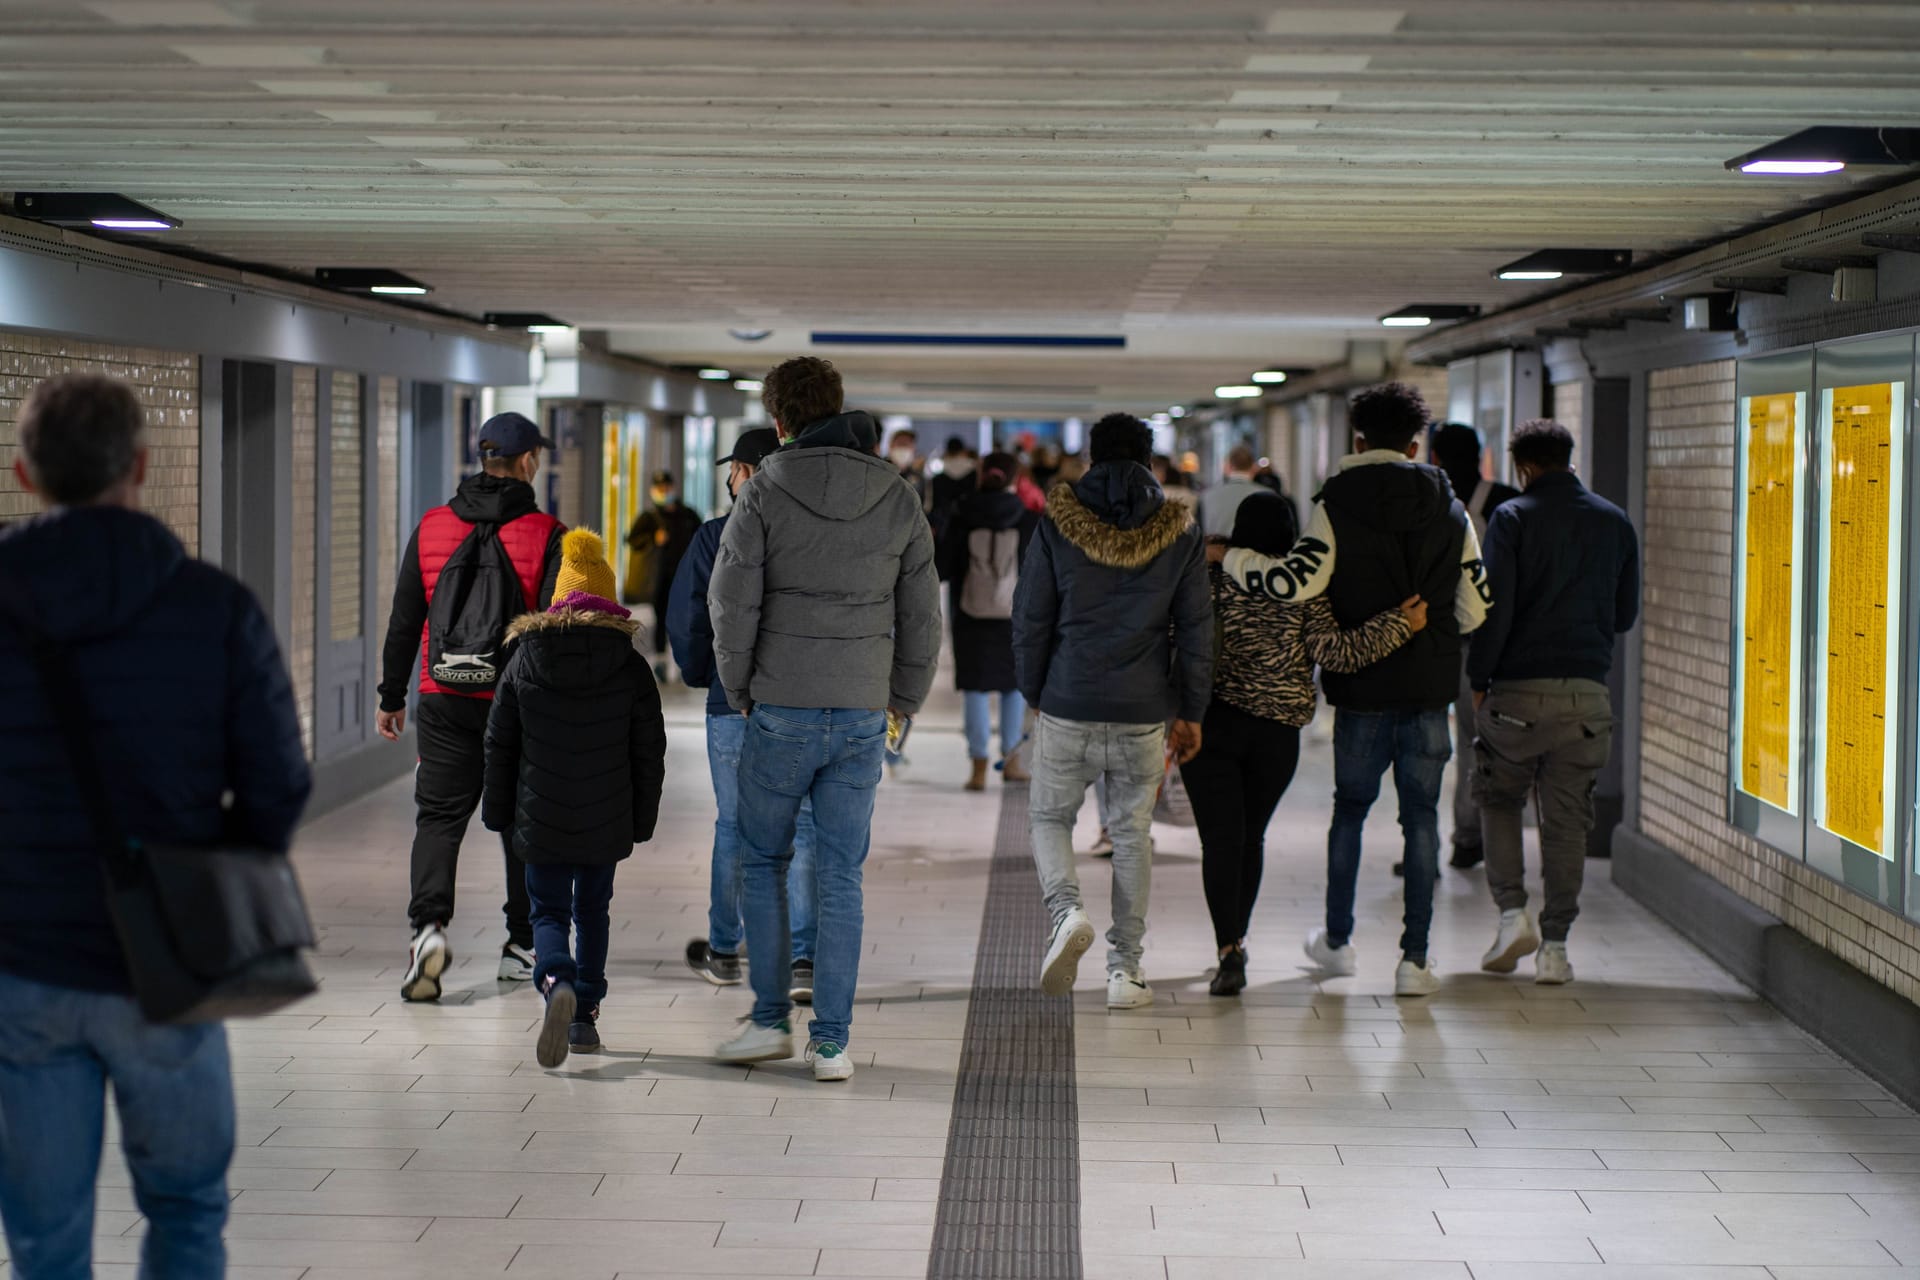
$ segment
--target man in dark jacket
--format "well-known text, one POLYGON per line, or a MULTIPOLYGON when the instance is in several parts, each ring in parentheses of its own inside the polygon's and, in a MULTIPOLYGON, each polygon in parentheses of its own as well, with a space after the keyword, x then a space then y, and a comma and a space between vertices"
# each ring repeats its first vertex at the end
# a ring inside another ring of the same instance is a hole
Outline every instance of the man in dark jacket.
POLYGON ((39 383, 20 408, 18 477, 49 510, 0 534, 0 885, 0 1210, 14 1267, 21 1277, 89 1275, 94 1202, 108 1087, 112 1088, 136 1203, 147 1220, 142 1275, 224 1275, 223 1228, 235 1125, 227 1041, 219 1024, 155 1027, 142 1019, 106 904, 102 850, 56 719, 78 720, 107 774, 115 815, 130 837, 158 844, 287 846, 309 794, 310 778, 290 682, 268 619, 249 591, 222 572, 189 557, 171 532, 137 508, 147 463, 141 406, 126 384, 93 375, 68 375, 39 383), (49 689, 37 673, 34 646, 55 645, 79 679, 76 687, 49 689))
MULTIPOLYGON (((738 826, 738 775, 747 719, 729 705, 714 663, 712 622, 707 603, 708 587, 728 517, 724 514, 702 525, 678 569, 668 601, 667 630, 682 678, 691 687, 708 689, 706 715, 708 757, 716 804, 714 844, 710 865, 710 904, 707 936, 688 942, 684 958, 694 972, 714 985, 739 985, 741 978, 739 951, 743 936, 741 847, 738 826)), ((815 939, 814 847, 811 799, 806 798, 796 817, 793 859, 789 869, 789 911, 792 963, 791 999, 800 1004, 812 1000, 815 939)), ((729 467, 726 488, 731 501, 779 445, 778 433, 769 427, 742 432, 729 455, 718 462, 729 467)))
MULTIPOLYGON (((561 561, 562 524, 539 510, 532 482, 540 464, 540 449, 552 447, 530 420, 514 412, 489 418, 480 431, 483 472, 464 479, 449 504, 426 513, 410 540, 399 569, 384 650, 377 730, 386 740, 397 740, 406 726, 408 688, 415 666, 419 668, 417 827, 412 849, 410 920, 414 933, 401 990, 405 1001, 435 1000, 441 993, 440 976, 452 959, 445 929, 454 913, 456 871, 461 842, 482 794, 485 727, 493 695, 492 685, 443 684, 428 667, 432 649, 429 618, 438 579, 458 548, 480 525, 493 527, 514 571, 524 613, 551 597, 561 561)), ((503 836, 508 937, 501 950, 498 977, 523 982, 533 977, 534 956, 524 865, 503 836)))
POLYGON ((1490 972, 1512 972, 1521 957, 1538 948, 1536 982, 1553 986, 1573 980, 1565 942, 1578 911, 1596 776, 1609 756, 1613 720, 1607 687, 1617 635, 1630 629, 1637 618, 1640 591, 1637 537, 1620 509, 1587 490, 1569 468, 1574 439, 1563 425, 1543 420, 1525 423, 1515 431, 1508 447, 1525 490, 1492 515, 1485 558, 1494 601, 1485 625, 1473 639, 1468 671, 1478 709, 1478 766, 1474 781, 1484 835, 1489 888, 1502 913, 1498 934, 1481 967, 1490 972), (1537 929, 1526 913, 1521 815, 1529 793, 1538 788, 1545 905, 1537 929))
POLYGON ((1353 674, 1322 673, 1322 687, 1335 709, 1335 803, 1329 835, 1326 925, 1307 938, 1306 954, 1329 974, 1354 973, 1353 912, 1365 820, 1388 768, 1394 775, 1404 839, 1405 910, 1395 994, 1422 997, 1439 986, 1427 961, 1433 893, 1438 874, 1438 798, 1451 747, 1447 712, 1458 691, 1464 637, 1485 620, 1487 597, 1478 543, 1463 505, 1439 469, 1412 461, 1427 425, 1426 405, 1416 389, 1391 382, 1358 394, 1348 414, 1358 449, 1324 485, 1306 531, 1287 556, 1275 558, 1240 549, 1225 554, 1227 573, 1238 586, 1290 600, 1306 600, 1325 592, 1341 627, 1352 627, 1414 595, 1434 603, 1426 628, 1390 656, 1353 674))
POLYGON ((1071 834, 1088 785, 1105 773, 1108 827, 1113 843, 1113 922, 1108 934, 1108 1007, 1134 1009, 1153 1000, 1141 967, 1151 876, 1150 814, 1165 772, 1168 743, 1183 764, 1201 748, 1200 723, 1211 696, 1212 612, 1202 540, 1190 506, 1169 501, 1147 468, 1152 456, 1150 429, 1137 417, 1112 413, 1095 424, 1090 435, 1091 468, 1077 483, 1056 485, 1021 570, 1013 615, 1013 643, 1019 689, 1038 712, 1029 811, 1035 862, 1054 925, 1040 980, 1048 994, 1069 993, 1094 934, 1075 873, 1071 834))
MULTIPOLYGON (((699 513, 683 503, 673 473, 662 470, 652 474, 649 491, 651 506, 637 517, 626 538, 635 577, 626 587, 630 604, 644 600, 653 607, 652 645, 656 655, 664 655, 668 648, 666 618, 670 590, 678 569, 702 523, 699 513)), ((664 678, 664 663, 656 665, 656 674, 664 678)))
POLYGON ((726 526, 708 594, 718 675, 733 708, 749 714, 739 773, 739 830, 745 852, 744 915, 755 1003, 746 1030, 717 1051, 725 1062, 770 1060, 792 1056, 787 873, 801 798, 811 796, 814 811, 818 970, 807 1052, 817 1081, 843 1081, 854 1073, 847 1049, 864 927, 862 879, 890 712, 904 718, 918 712, 931 686, 939 644, 939 612, 932 537, 920 501, 889 462, 866 451, 875 433, 870 415, 845 412, 841 375, 824 359, 800 356, 775 367, 763 381, 762 401, 786 442, 741 491, 726 526))

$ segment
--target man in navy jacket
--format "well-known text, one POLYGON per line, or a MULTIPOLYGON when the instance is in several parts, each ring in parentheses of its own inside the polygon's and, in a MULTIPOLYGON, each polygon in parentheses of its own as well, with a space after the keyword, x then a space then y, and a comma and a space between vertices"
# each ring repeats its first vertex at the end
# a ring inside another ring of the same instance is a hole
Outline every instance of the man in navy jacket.
POLYGON ((1467 670, 1478 709, 1475 796, 1480 806, 1489 887, 1502 913, 1496 941, 1481 962, 1487 972, 1512 972, 1521 957, 1539 949, 1535 982, 1552 985, 1572 981, 1565 941, 1578 911, 1596 776, 1609 757, 1613 719, 1606 685, 1617 637, 1637 619, 1640 586, 1636 532, 1620 509, 1586 489, 1569 467, 1574 441, 1565 426, 1538 419, 1516 429, 1509 448, 1524 491, 1500 507, 1490 519, 1485 561, 1494 599, 1485 624, 1473 638, 1467 670), (1540 799, 1540 831, 1545 902, 1537 930, 1526 911, 1521 815, 1529 791, 1537 787, 1540 799))
POLYGON ((118 820, 130 837, 158 844, 287 847, 311 787, 290 681, 268 619, 248 589, 221 571, 191 558, 168 528, 137 508, 147 463, 142 406, 124 383, 95 375, 67 375, 39 383, 20 410, 18 478, 49 509, 0 535, 0 982, 0 1210, 14 1267, 21 1276, 88 1275, 107 1088, 113 1089, 135 1201, 147 1220, 141 1270, 146 1276, 224 1275, 223 1230, 235 1121, 227 1042, 221 1025, 155 1026, 142 1018, 107 908, 101 847, 55 717, 79 720, 94 747, 118 820), (75 688, 45 688, 31 652, 38 643, 55 644, 73 670, 75 688))
MULTIPOLYGON (((728 517, 724 514, 701 525, 673 578, 666 613, 666 626, 676 664, 688 686, 707 689, 707 742, 717 811, 711 869, 708 935, 687 943, 685 961, 695 973, 718 986, 741 983, 739 951, 743 936, 740 840, 737 824, 738 772, 747 719, 730 707, 716 668, 707 590, 728 517)), ((794 860, 789 872, 789 908, 793 969, 790 997, 798 1004, 811 1001, 815 935, 815 911, 812 810, 810 802, 803 802, 795 825, 794 860)), ((742 432, 730 454, 717 462, 730 468, 726 484, 730 499, 753 477, 761 462, 779 447, 778 432, 768 427, 742 432)))

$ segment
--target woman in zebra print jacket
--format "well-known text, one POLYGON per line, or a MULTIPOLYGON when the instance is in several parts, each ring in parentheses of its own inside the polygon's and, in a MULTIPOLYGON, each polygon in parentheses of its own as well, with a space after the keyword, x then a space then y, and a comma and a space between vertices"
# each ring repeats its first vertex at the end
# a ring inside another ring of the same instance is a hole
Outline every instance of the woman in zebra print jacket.
MULTIPOLYGON (((1209 988, 1214 995, 1236 995, 1246 986, 1246 936, 1262 876, 1265 830, 1297 767, 1300 729, 1311 721, 1316 710, 1315 666, 1342 672, 1357 672, 1394 652, 1425 625, 1427 604, 1417 597, 1351 628, 1341 628, 1324 596, 1300 604, 1235 589, 1220 564, 1210 566, 1217 644, 1213 696, 1203 724, 1203 751, 1181 768, 1202 843, 1204 887, 1219 949, 1219 964, 1209 988)), ((1294 541, 1297 524, 1291 503, 1275 494, 1249 494, 1238 509, 1230 544, 1274 556, 1285 554, 1294 541)))

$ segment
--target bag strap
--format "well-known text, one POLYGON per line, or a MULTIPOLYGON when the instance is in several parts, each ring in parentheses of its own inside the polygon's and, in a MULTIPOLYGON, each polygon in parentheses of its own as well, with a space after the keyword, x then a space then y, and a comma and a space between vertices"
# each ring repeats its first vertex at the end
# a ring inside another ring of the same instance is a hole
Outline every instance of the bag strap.
POLYGON ((90 822, 99 853, 110 862, 129 848, 129 840, 115 810, 88 727, 84 704, 64 714, 59 703, 59 690, 69 690, 69 701, 83 699, 70 657, 58 642, 31 621, 18 585, 8 580, 4 594, 4 611, 24 636, 40 682, 42 698, 59 734, 90 822))

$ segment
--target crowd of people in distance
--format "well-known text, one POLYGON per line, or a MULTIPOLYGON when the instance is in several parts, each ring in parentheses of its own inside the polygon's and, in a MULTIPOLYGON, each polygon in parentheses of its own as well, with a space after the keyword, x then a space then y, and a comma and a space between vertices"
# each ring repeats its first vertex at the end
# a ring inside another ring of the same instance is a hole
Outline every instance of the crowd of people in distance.
MULTIPOLYGON (((1430 945, 1443 771, 1457 761, 1452 864, 1484 863, 1499 922, 1480 968, 1508 974, 1533 953, 1537 983, 1567 983, 1596 775, 1608 758, 1613 723, 1605 679, 1640 599, 1637 542, 1627 518, 1574 474, 1572 434, 1552 420, 1521 424, 1508 441, 1517 490, 1487 479, 1473 428, 1433 424, 1417 391, 1391 382, 1352 397, 1354 448, 1313 498, 1304 529, 1277 476, 1242 445, 1204 493, 1155 449, 1148 424, 1121 412, 1093 423, 1084 459, 1046 447, 976 455, 956 438, 929 469, 907 431, 885 443, 875 415, 847 408, 840 374, 827 360, 799 356, 770 370, 760 392, 770 425, 741 433, 723 459, 730 510, 704 523, 663 471, 625 541, 624 592, 601 537, 540 511, 532 483, 552 443, 523 415, 500 413, 479 428, 481 468, 418 524, 399 563, 378 691, 377 733, 418 746, 404 1001, 438 1001, 449 968, 459 846, 475 811, 500 838, 506 886, 498 978, 531 984, 545 1003, 533 1050, 543 1068, 600 1050, 615 872, 654 833, 667 767, 663 653, 706 695, 705 740, 715 808, 707 931, 684 949, 700 980, 753 992, 744 1027, 713 1052, 729 1064, 803 1057, 817 1081, 847 1081, 863 938, 863 877, 877 789, 931 690, 948 626, 970 767, 962 785, 1025 784, 1035 870, 1051 923, 1037 984, 1064 996, 1094 938, 1071 837, 1089 789, 1095 791, 1112 871, 1106 1005, 1127 1010, 1152 1002, 1145 957, 1156 803, 1176 771, 1193 809, 1216 947, 1209 989, 1224 998, 1243 991, 1268 824, 1292 780, 1321 693, 1334 709, 1324 922, 1303 944, 1322 978, 1356 972, 1355 901, 1365 819, 1391 770, 1403 835, 1404 919, 1393 989, 1411 999, 1440 989, 1430 945), (1537 794, 1545 903, 1530 913, 1522 853, 1522 809, 1537 794), (653 609, 650 638, 627 606, 653 609)), ((17 477, 47 510, 0 536, 0 999, 0 1205, 13 1265, 23 1276, 85 1273, 109 1085, 146 1232, 142 1265, 153 1275, 220 1275, 235 1108, 220 1024, 159 1025, 143 1017, 108 907, 109 831, 156 845, 288 847, 312 785, 295 698, 267 613, 241 583, 196 559, 138 503, 148 458, 141 405, 122 382, 75 374, 42 381, 19 408, 17 477), (68 748, 77 732, 114 768, 114 814, 100 814, 68 748), (42 659, 57 647, 90 687, 50 688, 42 659)))

